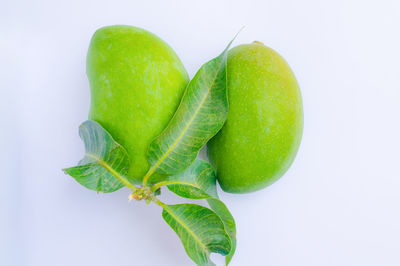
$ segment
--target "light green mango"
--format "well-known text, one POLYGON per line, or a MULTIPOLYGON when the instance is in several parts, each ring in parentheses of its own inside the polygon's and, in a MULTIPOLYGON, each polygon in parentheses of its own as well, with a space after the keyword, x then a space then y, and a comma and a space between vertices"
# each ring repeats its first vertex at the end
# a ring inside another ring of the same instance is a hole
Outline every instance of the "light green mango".
POLYGON ((89 119, 99 122, 127 151, 130 157, 131 165, 129 172, 129 179, 135 183, 139 183, 149 167, 147 159, 147 150, 152 140, 164 129, 176 110, 189 79, 186 70, 176 54, 169 45, 152 33, 137 27, 117 25, 100 28, 92 37, 87 56, 87 75, 90 83, 91 93, 91 101, 89 119))
POLYGON ((289 168, 295 157, 301 141, 303 126, 303 114, 301 93, 295 77, 288 64, 278 53, 258 42, 250 44, 241 45, 229 50, 227 68, 227 82, 229 105, 229 111, 227 121, 221 130, 208 144, 208 155, 211 163, 216 168, 218 180, 224 191, 234 193, 247 193, 261 189, 271 184, 281 177, 289 168))

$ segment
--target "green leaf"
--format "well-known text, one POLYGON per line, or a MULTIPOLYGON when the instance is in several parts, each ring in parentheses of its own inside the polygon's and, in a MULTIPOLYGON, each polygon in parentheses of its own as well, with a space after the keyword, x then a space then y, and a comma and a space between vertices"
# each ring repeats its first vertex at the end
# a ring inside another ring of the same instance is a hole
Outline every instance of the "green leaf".
MULTIPOLYGON (((162 174, 175 174, 180 172, 187 168, 195 159, 199 151, 207 142, 212 137, 221 129, 227 117, 228 109, 228 104, 226 88, 226 62, 228 49, 232 41, 231 41, 224 51, 217 57, 203 65, 190 82, 176 112, 166 128, 150 145, 148 152, 148 158, 150 165, 149 176, 154 172, 162 174)), ((147 181, 145 176, 144 182, 147 181)))
POLYGON ((182 197, 192 199, 204 199, 212 197, 218 198, 216 187, 216 177, 214 171, 212 167, 208 162, 201 160, 196 159, 191 166, 184 171, 178 174, 172 175, 168 177, 167 181, 177 181, 177 184, 172 184, 167 186, 169 190, 182 197))
POLYGON ((233 217, 224 203, 220 200, 218 198, 216 186, 216 176, 212 167, 208 162, 201 160, 196 160, 193 164, 183 172, 169 177, 165 184, 175 182, 177 183, 168 185, 167 186, 169 190, 182 197, 193 199, 206 199, 209 205, 221 219, 223 221, 225 229, 231 239, 232 248, 226 258, 226 265, 228 265, 234 254, 236 247, 236 225, 233 217))
POLYGON ((231 241, 231 245, 232 247, 229 253, 226 257, 225 260, 227 266, 230 262, 235 252, 236 248, 236 225, 234 219, 232 215, 224 203, 220 200, 216 198, 210 198, 206 200, 213 211, 220 217, 224 224, 225 229, 229 236, 231 241))
POLYGON ((115 142, 110 134, 96 122, 91 120, 83 122, 79 129, 79 134, 85 145, 85 155, 83 159, 79 161, 78 166, 64 169, 62 170, 71 176, 79 183, 89 189, 106 193, 113 192, 125 186, 132 186, 125 177, 127 175, 129 167, 129 160, 127 152, 122 146, 115 142))
POLYGON ((177 234, 181 240, 184 247, 189 257, 196 263, 201 266, 215 265, 210 259, 210 253, 218 253, 223 255, 227 255, 231 249, 231 242, 229 237, 225 231, 224 225, 218 215, 208 208, 199 205, 191 204, 168 205, 162 204, 163 210, 162 215, 164 219, 177 234))

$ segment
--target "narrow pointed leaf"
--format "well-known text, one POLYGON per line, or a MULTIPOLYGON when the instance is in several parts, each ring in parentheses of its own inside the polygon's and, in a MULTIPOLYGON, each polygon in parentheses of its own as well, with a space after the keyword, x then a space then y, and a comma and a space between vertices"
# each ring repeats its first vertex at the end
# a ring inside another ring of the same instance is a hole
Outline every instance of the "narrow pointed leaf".
POLYGON ((218 198, 216 186, 216 178, 215 173, 212 167, 208 162, 201 160, 195 160, 193 164, 183 172, 169 177, 167 181, 177 181, 185 184, 175 184, 167 186, 169 190, 182 197, 193 199, 206 199, 211 209, 222 219, 226 231, 230 237, 232 248, 226 258, 226 265, 228 265, 234 254, 236 247, 236 225, 233 217, 224 203, 220 200, 218 198))
POLYGON ((226 88, 226 61, 228 49, 231 43, 229 43, 228 47, 217 57, 203 65, 190 82, 187 87, 178 109, 166 128, 150 145, 148 153, 148 159, 151 167, 149 172, 157 172, 163 174, 173 174, 181 172, 189 166, 195 159, 199 151, 207 142, 212 137, 220 130, 226 120, 228 109, 228 104, 226 88))
POLYGON ((115 142, 110 134, 96 122, 91 120, 83 122, 79 129, 80 138, 84 141, 86 153, 83 159, 79 161, 78 166, 69 168, 63 169, 64 172, 70 175, 79 183, 89 189, 101 192, 107 193, 115 191, 123 187, 125 183, 121 182, 121 178, 127 175, 129 167, 129 162, 128 155, 124 148, 116 142, 115 142))
POLYGON ((218 253, 226 256, 231 251, 231 241, 225 230, 223 223, 217 214, 208 208, 199 205, 191 204, 179 204, 177 205, 164 205, 162 215, 164 219, 177 234, 179 237, 189 257, 197 264, 201 266, 215 265, 210 259, 210 253, 218 253))

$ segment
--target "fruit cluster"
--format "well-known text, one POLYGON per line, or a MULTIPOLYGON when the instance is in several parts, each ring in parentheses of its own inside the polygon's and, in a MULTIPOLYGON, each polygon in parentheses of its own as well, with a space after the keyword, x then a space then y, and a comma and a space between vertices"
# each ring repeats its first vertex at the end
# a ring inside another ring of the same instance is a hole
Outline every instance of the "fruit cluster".
POLYGON ((165 42, 150 32, 131 26, 110 26, 98 29, 92 38, 87 57, 87 70, 91 91, 91 101, 89 119, 80 126, 80 135, 85 144, 86 154, 77 166, 63 170, 87 188, 107 194, 126 186, 132 190, 131 199, 153 202, 162 207, 164 219, 179 236, 189 257, 198 265, 214 265, 210 259, 210 253, 215 252, 226 256, 226 265, 231 260, 236 248, 236 228, 234 220, 224 203, 217 198, 216 179, 224 191, 234 193, 246 193, 261 189, 275 181, 283 175, 293 162, 301 140, 303 125, 303 116, 301 96, 297 82, 289 66, 279 54, 259 42, 241 45, 229 50, 230 45, 217 57, 204 64, 191 80, 177 55, 165 42), (163 186, 179 196, 192 199, 205 199, 210 208, 194 204, 168 205, 157 199, 163 186), (200 149, 207 145, 209 162, 196 159, 200 149))

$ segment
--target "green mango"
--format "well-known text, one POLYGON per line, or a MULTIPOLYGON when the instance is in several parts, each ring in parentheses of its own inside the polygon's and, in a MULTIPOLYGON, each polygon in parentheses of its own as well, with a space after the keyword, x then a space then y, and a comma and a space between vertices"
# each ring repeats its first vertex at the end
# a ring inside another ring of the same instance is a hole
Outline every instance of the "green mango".
POLYGON ((149 168, 147 157, 147 150, 151 142, 165 127, 176 111, 189 79, 186 71, 181 61, 171 47, 157 36, 143 29, 130 26, 117 25, 104 27, 97 30, 92 37, 87 56, 87 75, 89 80, 91 92, 91 101, 89 119, 97 121, 126 149, 130 157, 131 165, 128 178, 134 183, 139 183, 149 168))
POLYGON ((224 126, 220 131, 208 144, 208 156, 217 173, 218 181, 224 191, 234 193, 246 193, 259 190, 271 184, 281 177, 289 168, 295 157, 301 141, 303 126, 303 116, 302 99, 299 87, 295 77, 286 61, 275 51, 258 42, 237 46, 229 51, 227 66, 227 82, 229 106, 228 118, 224 126))

